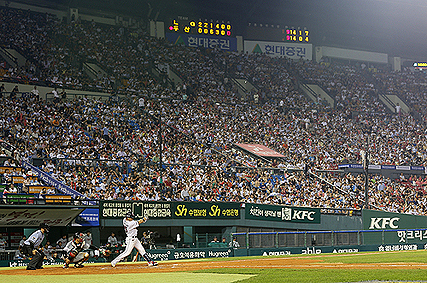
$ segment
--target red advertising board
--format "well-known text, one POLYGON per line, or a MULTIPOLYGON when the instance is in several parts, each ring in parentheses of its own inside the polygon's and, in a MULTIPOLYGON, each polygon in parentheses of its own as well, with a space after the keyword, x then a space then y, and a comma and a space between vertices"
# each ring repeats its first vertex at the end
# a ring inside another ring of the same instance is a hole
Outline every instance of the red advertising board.
POLYGON ((257 144, 234 144, 237 146, 254 154, 259 156, 266 157, 285 158, 285 156, 263 145, 257 144))

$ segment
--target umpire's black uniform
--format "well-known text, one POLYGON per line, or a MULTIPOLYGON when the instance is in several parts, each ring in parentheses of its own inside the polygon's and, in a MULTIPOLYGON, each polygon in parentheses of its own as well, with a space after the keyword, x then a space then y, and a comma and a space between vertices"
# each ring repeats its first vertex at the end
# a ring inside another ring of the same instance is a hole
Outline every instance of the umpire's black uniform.
POLYGON ((26 255, 32 258, 30 262, 27 267, 27 270, 31 270, 42 269, 43 260, 44 258, 44 254, 40 248, 40 246, 45 236, 49 231, 49 226, 43 222, 39 227, 39 230, 35 231, 24 243, 22 248, 22 252, 26 255))

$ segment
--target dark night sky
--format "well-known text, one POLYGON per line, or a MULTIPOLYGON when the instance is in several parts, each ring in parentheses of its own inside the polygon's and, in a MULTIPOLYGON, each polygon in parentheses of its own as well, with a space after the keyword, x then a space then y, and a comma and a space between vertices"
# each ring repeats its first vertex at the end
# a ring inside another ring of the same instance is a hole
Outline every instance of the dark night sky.
MULTIPOLYGON (((242 34, 248 22, 307 27, 311 32, 311 40, 314 45, 334 46, 389 53, 388 55, 427 61, 427 0, 215 0, 177 0, 173 1, 169 0, 44 0, 44 1, 72 7, 82 7, 120 12, 135 16, 147 17, 148 2, 153 9, 149 18, 153 18, 158 13, 158 19, 164 21, 179 15, 197 19, 209 19, 230 21, 233 25, 237 34, 242 34)), ((29 2, 37 2, 34 0, 18 0, 29 2)))
POLYGON ((254 22, 276 24, 286 24, 305 27, 311 30, 312 42, 316 45, 351 47, 357 49, 385 52, 393 56, 410 57, 417 59, 417 57, 427 58, 427 0, 289 0, 285 1, 273 0, 258 1, 260 0, 244 1, 236 1, 215 1, 217 5, 213 5, 213 1, 197 1, 205 3, 200 10, 201 13, 215 11, 215 7, 225 7, 227 2, 234 2, 229 11, 222 10, 223 15, 236 25, 236 20, 241 23, 254 22))

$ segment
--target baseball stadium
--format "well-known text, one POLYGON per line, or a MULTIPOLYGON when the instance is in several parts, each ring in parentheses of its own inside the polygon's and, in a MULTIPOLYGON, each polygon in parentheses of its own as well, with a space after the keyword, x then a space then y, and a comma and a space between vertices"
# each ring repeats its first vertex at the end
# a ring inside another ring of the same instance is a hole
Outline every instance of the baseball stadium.
POLYGON ((229 0, 37 0, 0 0, 0 273, 2 282, 226 282, 427 282, 427 36, 427 2, 420 0, 229 0))

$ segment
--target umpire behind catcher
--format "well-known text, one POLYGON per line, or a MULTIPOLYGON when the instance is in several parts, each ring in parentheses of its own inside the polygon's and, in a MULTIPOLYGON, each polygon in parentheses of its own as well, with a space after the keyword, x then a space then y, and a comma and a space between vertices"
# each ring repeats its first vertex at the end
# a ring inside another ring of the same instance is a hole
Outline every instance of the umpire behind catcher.
POLYGON ((33 257, 29 263, 26 269, 29 270, 43 269, 42 265, 43 263, 44 255, 41 244, 44 239, 45 235, 49 233, 49 227, 46 223, 41 223, 38 230, 31 234, 29 238, 25 241, 22 250, 22 252, 29 257, 33 257))

